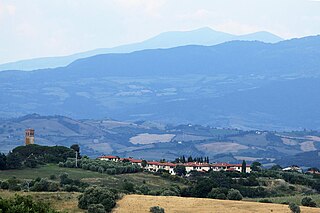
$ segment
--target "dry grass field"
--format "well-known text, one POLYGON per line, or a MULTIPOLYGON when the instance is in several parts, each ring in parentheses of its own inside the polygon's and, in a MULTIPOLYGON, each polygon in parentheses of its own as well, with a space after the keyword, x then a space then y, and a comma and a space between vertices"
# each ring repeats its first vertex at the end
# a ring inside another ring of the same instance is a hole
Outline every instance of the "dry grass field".
MULTIPOLYGON (((258 213, 268 213, 272 212, 277 213, 290 213, 288 205, 274 204, 259 203, 255 202, 239 201, 219 200, 209 199, 195 198, 191 198, 156 196, 132 195, 127 195, 117 202, 117 206, 113 211, 113 213, 145 213, 149 212, 150 207, 155 206, 159 206, 165 209, 166 213, 224 213, 258 213)), ((319 213, 320 209, 316 208, 301 207, 302 213, 319 213)))
POLYGON ((53 208, 62 212, 75 213, 84 213, 85 211, 81 209, 78 208, 78 197, 81 193, 73 192, 13 192, 6 190, 0 190, 0 197, 7 198, 12 197, 16 194, 25 196, 29 195, 34 198, 33 199, 47 203, 49 203, 53 208))

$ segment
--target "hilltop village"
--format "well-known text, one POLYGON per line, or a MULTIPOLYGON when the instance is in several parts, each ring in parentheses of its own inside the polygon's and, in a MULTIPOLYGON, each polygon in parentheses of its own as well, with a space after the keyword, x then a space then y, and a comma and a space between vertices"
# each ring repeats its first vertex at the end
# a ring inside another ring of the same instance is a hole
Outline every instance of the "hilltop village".
POLYGON ((158 172, 159 170, 163 170, 167 171, 172 175, 176 175, 175 168, 178 166, 184 166, 187 173, 187 174, 191 172, 192 171, 202 172, 215 171, 230 171, 250 173, 251 171, 250 165, 234 164, 224 163, 212 163, 214 164, 206 163, 193 162, 181 163, 161 162, 153 161, 147 161, 139 159, 127 158, 121 158, 117 156, 102 156, 97 159, 118 162, 131 162, 131 164, 140 166, 142 168, 147 171, 154 172, 158 172), (241 167, 245 166, 245 168, 241 167))

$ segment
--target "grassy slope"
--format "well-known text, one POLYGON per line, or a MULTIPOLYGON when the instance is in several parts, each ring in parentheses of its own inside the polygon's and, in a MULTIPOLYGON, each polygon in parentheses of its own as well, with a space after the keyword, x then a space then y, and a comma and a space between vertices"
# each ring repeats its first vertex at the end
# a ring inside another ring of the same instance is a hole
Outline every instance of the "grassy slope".
MULTIPOLYGON (((318 207, 320 207, 320 194, 316 195, 296 195, 292 196, 276 197, 265 198, 251 199, 247 199, 249 200, 258 201, 263 199, 267 199, 274 203, 280 203, 278 204, 285 202, 292 202, 298 204, 296 205, 301 205, 301 202, 302 198, 306 197, 306 196, 310 197, 316 202, 318 207)), ((320 210, 319 211, 320 213, 320 210)))
POLYGON ((102 183, 108 186, 115 188, 120 185, 123 181, 125 179, 134 183, 139 186, 145 180, 148 187, 152 190, 158 189, 171 186, 172 184, 176 184, 182 187, 185 186, 180 183, 171 181, 151 174, 145 173, 137 173, 129 174, 113 175, 103 174, 87 170, 72 168, 62 168, 52 164, 50 165, 46 165, 38 168, 30 169, 30 168, 19 170, 12 170, 0 171, 0 179, 8 179, 15 176, 19 179, 34 179, 38 177, 45 178, 49 178, 53 174, 58 176, 62 173, 68 173, 70 178, 75 179, 79 179, 86 182, 94 184, 97 183, 102 183))
MULTIPOLYGON (((196 212, 203 213, 207 212, 216 213, 235 213, 233 212, 242 213, 262 213, 279 212, 290 213, 288 205, 272 204, 267 204, 261 203, 240 201, 218 200, 211 199, 193 198, 172 197, 156 196, 130 195, 126 195, 123 199, 119 200, 116 207, 113 212, 116 213, 125 213, 129 212, 134 213, 145 213, 149 212, 150 207, 155 206, 160 206, 164 208, 166 213, 170 213, 173 212, 177 213, 181 212, 188 213, 192 213, 196 212)), ((301 207, 302 212, 315 213, 320 211, 316 208, 301 207)))

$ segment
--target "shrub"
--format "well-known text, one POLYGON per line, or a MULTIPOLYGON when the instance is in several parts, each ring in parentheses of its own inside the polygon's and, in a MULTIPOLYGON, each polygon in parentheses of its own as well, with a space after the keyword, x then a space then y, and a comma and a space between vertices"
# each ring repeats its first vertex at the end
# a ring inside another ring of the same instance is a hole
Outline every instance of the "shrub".
POLYGON ((230 200, 242 200, 243 197, 239 191, 239 190, 234 189, 230 189, 228 193, 227 198, 230 200))
POLYGON ((21 181, 18 179, 14 177, 12 179, 11 177, 8 181, 8 185, 9 185, 8 189, 12 191, 21 191, 21 187, 20 185, 21 181))
POLYGON ((316 207, 318 205, 314 202, 316 201, 311 200, 313 199, 309 197, 305 197, 301 200, 301 204, 304 206, 312 207, 316 207))
POLYGON ((63 190, 69 192, 77 192, 81 191, 78 186, 74 185, 72 185, 66 184, 65 186, 64 184, 63 190))
POLYGON ((83 194, 79 196, 79 198, 78 207, 82 209, 88 209, 91 204, 102 204, 104 207, 105 211, 110 212, 115 205, 116 203, 117 195, 115 194, 107 188, 105 187, 88 187, 83 194))
POLYGON ((42 179, 38 182, 35 182, 34 186, 33 186, 29 189, 32 191, 39 191, 37 192, 44 191, 48 191, 49 183, 46 179, 42 179))
POLYGON ((178 196, 176 192, 169 190, 165 190, 159 195, 164 196, 178 196))
POLYGON ((64 163, 63 162, 59 162, 58 165, 60 167, 64 167, 64 163))
POLYGON ((130 192, 134 192, 135 191, 134 184, 130 182, 126 181, 123 183, 123 187, 122 185, 123 190, 130 192))
POLYGON ((227 198, 226 193, 228 193, 228 190, 227 189, 219 188, 211 188, 213 189, 209 192, 208 197, 208 198, 217 199, 221 199, 225 200, 227 198))
POLYGON ((88 213, 105 213, 105 210, 103 205, 101 204, 93 204, 89 205, 88 209, 88 213))
POLYGON ((59 185, 58 184, 54 182, 50 182, 48 186, 48 191, 51 192, 55 192, 59 190, 59 185))
POLYGON ((52 174, 52 176, 51 174, 49 178, 51 179, 49 180, 55 180, 56 179, 56 175, 52 174))
POLYGON ((148 186, 144 185, 142 185, 139 187, 139 191, 143 194, 147 195, 148 194, 150 190, 148 186))
POLYGON ((288 206, 292 213, 300 213, 301 212, 300 208, 297 204, 291 203, 290 202, 289 206, 288 206))
POLYGON ((272 203, 272 201, 268 199, 262 199, 260 200, 259 201, 259 202, 264 203, 272 203))
POLYGON ((150 212, 153 213, 165 213, 165 211, 162 207, 158 206, 154 206, 150 208, 150 212))
POLYGON ((1 183, 1 189, 6 189, 4 190, 9 189, 9 183, 5 181, 1 183))
POLYGON ((6 199, 0 199, 0 212, 6 212, 25 213, 25 212, 32 213, 58 213, 58 212, 51 208, 48 204, 40 202, 37 202, 33 201, 31 196, 23 196, 15 195, 15 197, 14 198, 6 199))

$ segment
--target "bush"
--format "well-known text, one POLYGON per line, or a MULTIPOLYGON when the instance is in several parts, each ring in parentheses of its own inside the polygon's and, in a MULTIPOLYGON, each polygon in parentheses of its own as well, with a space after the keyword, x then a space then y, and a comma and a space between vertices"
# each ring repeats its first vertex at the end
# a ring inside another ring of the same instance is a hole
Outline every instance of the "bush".
POLYGON ((148 194, 150 190, 148 186, 144 185, 141 185, 138 189, 142 194, 147 195, 148 194))
POLYGON ((123 183, 123 187, 122 185, 123 190, 130 192, 134 192, 135 191, 134 184, 130 182, 126 181, 123 183))
POLYGON ((79 187, 75 185, 71 185, 67 184, 65 186, 64 184, 63 190, 69 192, 77 192, 81 191, 79 187))
POLYGON ((305 197, 301 200, 301 204, 304 206, 312 207, 316 207, 318 205, 314 202, 316 201, 311 200, 313 199, 309 197, 305 197))
POLYGON ((104 207, 105 211, 110 212, 115 205, 116 203, 117 195, 105 187, 88 187, 83 194, 79 196, 79 198, 78 207, 82 209, 88 209, 91 204, 102 204, 104 207))
POLYGON ((103 205, 101 204, 93 204, 89 205, 88 209, 88 213, 105 213, 105 210, 103 205))
POLYGON ((228 193, 228 190, 223 188, 211 188, 213 189, 209 192, 208 197, 209 198, 216 199, 220 199, 224 200, 227 199, 226 193, 228 193))
POLYGON ((49 180, 55 180, 56 179, 56 175, 52 174, 52 176, 51 174, 49 178, 51 179, 49 180))
POLYGON ((55 192, 59 190, 59 185, 58 184, 54 182, 50 182, 48 186, 48 191, 51 192, 55 192))
POLYGON ((239 190, 234 189, 230 189, 228 193, 227 198, 230 200, 242 200, 243 197, 239 191, 239 190))
POLYGON ((9 189, 9 183, 5 181, 1 183, 1 189, 5 189, 5 190, 9 189))
POLYGON ((177 196, 179 195, 175 192, 170 190, 165 190, 159 195, 164 196, 177 196))
POLYGON ((300 208, 297 204, 291 203, 290 202, 289 206, 288 206, 292 213, 300 213, 301 212, 300 208))
POLYGON ((8 185, 9 185, 8 189, 12 191, 21 191, 21 181, 18 179, 14 177, 12 179, 11 177, 8 181, 8 185))
POLYGON ((150 212, 153 213, 164 213, 165 211, 162 207, 158 206, 154 206, 150 208, 150 212))
POLYGON ((32 213, 58 213, 58 212, 51 208, 48 204, 40 202, 37 202, 33 201, 31 196, 23 196, 15 195, 15 197, 14 198, 6 199, 0 199, 0 212, 4 212, 25 213, 25 212, 32 213))
POLYGON ((264 203, 272 203, 272 201, 268 199, 262 199, 260 200, 259 201, 259 202, 264 203))

